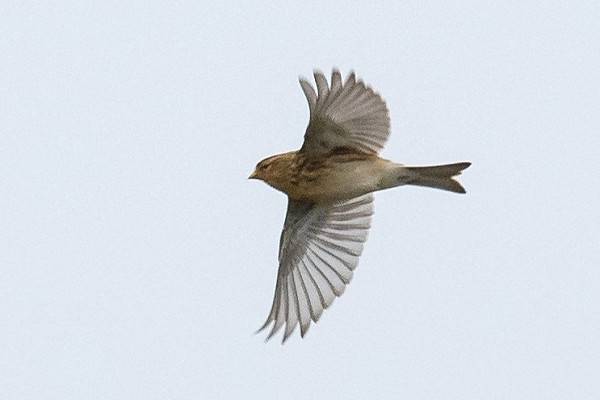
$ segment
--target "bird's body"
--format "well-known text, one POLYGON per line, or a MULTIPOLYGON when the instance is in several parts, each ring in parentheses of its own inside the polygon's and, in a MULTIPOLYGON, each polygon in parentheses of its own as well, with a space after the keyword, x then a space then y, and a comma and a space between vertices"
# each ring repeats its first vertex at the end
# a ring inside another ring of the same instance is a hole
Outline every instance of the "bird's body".
MULTIPOLYGON (((446 166, 426 167, 407 167, 399 163, 395 163, 372 154, 363 153, 342 148, 336 148, 332 152, 314 157, 307 156, 302 152, 294 151, 281 154, 265 159, 271 161, 269 171, 262 174, 260 178, 274 188, 283 192, 292 200, 303 200, 323 205, 350 199, 369 193, 408 184, 418 185, 424 177, 418 171, 424 169, 455 166, 451 171, 440 174, 440 183, 445 183, 450 186, 447 190, 459 192, 465 192, 456 181, 452 180, 452 176, 468 166, 464 163, 451 164, 446 166)), ((252 178, 259 176, 252 174, 252 178)))
POLYGON ((315 72, 318 95, 307 81, 301 79, 300 83, 308 100, 311 116, 302 149, 269 157, 258 163, 250 178, 260 179, 288 196, 288 210, 280 242, 278 278, 271 312, 261 330, 274 321, 269 338, 285 324, 284 342, 299 322, 303 337, 312 321, 316 322, 325 308, 329 307, 335 298, 341 295, 351 279, 366 240, 373 212, 373 192, 407 184, 430 187, 464 194, 464 188, 453 178, 471 164, 467 162, 434 166, 414 167, 392 162, 377 156, 389 137, 389 118, 387 108, 382 98, 361 81, 356 81, 353 72, 343 85, 339 71, 334 69, 330 87, 322 73, 315 72))
POLYGON ((276 155, 279 162, 273 164, 270 171, 264 178, 265 182, 288 195, 291 200, 303 200, 319 204, 326 204, 342 200, 346 200, 377 190, 383 173, 393 164, 374 155, 355 152, 344 152, 340 151, 315 157, 309 157, 297 151, 276 155))

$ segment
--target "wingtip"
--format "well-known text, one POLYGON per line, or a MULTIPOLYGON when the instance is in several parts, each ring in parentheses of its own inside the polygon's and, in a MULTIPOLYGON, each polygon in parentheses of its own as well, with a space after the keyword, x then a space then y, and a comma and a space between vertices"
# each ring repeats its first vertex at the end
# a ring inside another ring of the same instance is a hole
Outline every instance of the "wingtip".
POLYGON ((267 320, 261 327, 254 332, 255 335, 260 333, 268 326, 271 321, 269 320, 267 320))
POLYGON ((349 83, 354 84, 356 81, 356 75, 354 70, 350 70, 350 71, 347 78, 345 83, 346 85, 349 83))
POLYGON ((300 324, 300 334, 301 338, 304 338, 307 333, 309 329, 311 324, 310 323, 310 319, 309 322, 306 324, 300 324))

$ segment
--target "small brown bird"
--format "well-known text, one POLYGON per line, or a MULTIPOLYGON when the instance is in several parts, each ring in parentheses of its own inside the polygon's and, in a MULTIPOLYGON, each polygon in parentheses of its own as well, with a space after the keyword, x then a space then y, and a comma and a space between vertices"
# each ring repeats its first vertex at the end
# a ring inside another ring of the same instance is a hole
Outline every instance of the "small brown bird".
POLYGON ((287 214, 280 240, 278 274, 273 302, 268 318, 259 331, 274 323, 267 341, 285 324, 284 343, 299 323, 302 337, 307 333, 311 320, 317 322, 325 309, 344 292, 345 287, 351 280, 364 246, 374 210, 372 192, 404 185, 415 185, 435 188, 465 194, 464 188, 453 178, 471 165, 467 162, 435 166, 410 167, 383 159, 378 156, 390 134, 390 121, 386 104, 380 95, 351 73, 343 84, 339 70, 333 69, 330 87, 322 71, 314 71, 318 94, 307 80, 300 78, 300 84, 309 103, 310 119, 301 150, 276 155, 260 161, 249 178, 262 180, 288 196, 287 214))

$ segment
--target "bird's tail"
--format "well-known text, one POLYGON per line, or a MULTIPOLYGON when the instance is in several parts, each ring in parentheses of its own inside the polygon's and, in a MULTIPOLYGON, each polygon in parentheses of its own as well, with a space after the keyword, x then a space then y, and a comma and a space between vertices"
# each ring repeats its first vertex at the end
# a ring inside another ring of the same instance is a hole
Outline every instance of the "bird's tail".
POLYGON ((460 183, 453 178, 461 173, 465 169, 471 165, 470 161, 450 164, 434 166, 413 167, 403 166, 408 174, 406 184, 429 187, 445 190, 457 193, 467 193, 460 183))

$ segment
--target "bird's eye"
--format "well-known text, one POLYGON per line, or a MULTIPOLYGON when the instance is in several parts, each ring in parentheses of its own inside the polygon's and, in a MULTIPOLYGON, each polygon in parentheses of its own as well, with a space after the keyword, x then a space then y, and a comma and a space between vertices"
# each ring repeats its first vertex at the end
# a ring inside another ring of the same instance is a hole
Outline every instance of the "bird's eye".
POLYGON ((267 170, 270 165, 268 164, 262 164, 261 166, 260 164, 260 169, 264 171, 265 170, 267 170))

